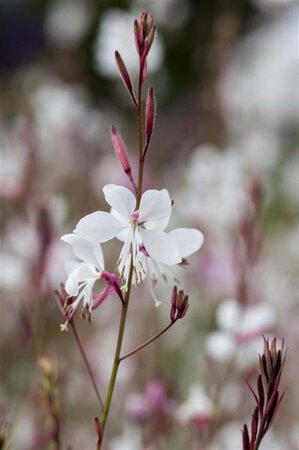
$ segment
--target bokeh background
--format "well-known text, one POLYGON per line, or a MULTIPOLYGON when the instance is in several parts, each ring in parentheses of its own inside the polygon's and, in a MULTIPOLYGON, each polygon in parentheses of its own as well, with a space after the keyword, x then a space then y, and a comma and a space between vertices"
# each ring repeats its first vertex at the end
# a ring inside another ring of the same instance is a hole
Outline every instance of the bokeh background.
MULTIPOLYGON (((188 269, 177 272, 182 286, 191 298, 187 316, 159 341, 122 364, 107 431, 106 448, 111 450, 240 449, 242 424, 249 421, 254 402, 243 379, 255 381, 264 335, 285 338, 289 352, 282 384, 286 395, 274 426, 261 448, 265 450, 299 450, 298 333, 299 171, 298 146, 297 46, 298 2, 287 0, 101 0, 0 0, 0 136, 1 158, 1 363, 0 417, 2 435, 8 435, 12 450, 56 449, 51 432, 55 426, 49 405, 49 391, 54 409, 59 412, 61 449, 86 450, 95 448, 96 436, 92 419, 100 412, 72 333, 60 333, 61 319, 53 292, 65 278, 63 262, 71 256, 69 247, 58 238, 71 230, 82 215, 100 209, 107 210, 101 189, 107 183, 129 185, 114 155, 108 127, 114 122, 125 139, 136 174, 136 118, 114 63, 114 50, 119 49, 134 79, 138 63, 132 35, 132 20, 144 7, 154 13, 159 33, 149 59, 148 85, 154 85, 158 104, 155 135, 146 166, 145 187, 169 189, 175 204, 171 226, 195 226, 206 234, 202 250, 190 258, 188 269)), ((106 390, 110 372, 120 309, 116 298, 111 297, 92 316, 91 325, 77 316, 77 327, 102 392, 106 390)), ((133 292, 124 347, 127 351, 167 325, 170 306, 171 282, 156 288, 164 304, 156 309, 146 284, 133 292)), ((118 243, 104 246, 107 268, 113 269, 120 248, 118 243)))

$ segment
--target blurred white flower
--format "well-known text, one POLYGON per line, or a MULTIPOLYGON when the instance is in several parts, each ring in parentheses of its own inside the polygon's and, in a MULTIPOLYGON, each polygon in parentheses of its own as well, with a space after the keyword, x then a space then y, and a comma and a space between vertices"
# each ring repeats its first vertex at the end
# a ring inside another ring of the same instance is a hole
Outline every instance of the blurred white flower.
POLYGON ((127 427, 124 432, 123 435, 117 437, 111 440, 110 445, 111 450, 138 450, 143 448, 142 443, 140 432, 135 429, 127 427))
POLYGON ((238 142, 238 151, 240 160, 243 162, 245 167, 254 175, 261 175, 265 180, 265 175, 274 168, 276 167, 280 160, 281 156, 281 148, 282 142, 276 131, 271 128, 264 128, 257 125, 250 130, 249 127, 243 136, 240 136, 238 142))
POLYGON ((2 252, 1 250, 0 257, 0 264, 1 268, 0 273, 0 288, 4 291, 10 290, 14 292, 20 290, 26 286, 26 282, 28 282, 26 271, 26 265, 24 260, 20 259, 17 255, 10 253, 2 252))
POLYGON ((262 26, 258 29, 253 30, 241 43, 237 49, 232 62, 222 80, 222 92, 225 108, 229 118, 229 125, 233 133, 238 136, 242 133, 246 134, 254 127, 272 127, 278 129, 291 123, 296 125, 298 116, 297 109, 297 95, 296 91, 297 81, 297 68, 298 60, 297 49, 298 15, 297 8, 290 8, 282 14, 274 21, 262 26))
POLYGON ((85 100, 83 90, 79 87, 73 87, 57 80, 53 80, 48 83, 44 83, 37 87, 33 93, 31 99, 39 134, 42 140, 51 142, 51 136, 53 132, 60 138, 63 133, 67 133, 73 127, 80 123, 84 115, 84 104, 85 100))
POLYGON ((84 161, 90 157, 91 151, 99 150, 106 143, 104 130, 108 125, 107 119, 103 113, 90 107, 87 93, 83 86, 79 85, 70 85, 55 78, 52 78, 46 81, 44 80, 34 89, 30 98, 35 120, 37 145, 41 159, 47 164, 47 169, 51 176, 55 178, 70 173, 74 174, 83 169, 79 167, 82 162, 81 155, 84 154, 84 161))
MULTIPOLYGON (((129 72, 133 72, 132 75, 136 74, 139 68, 139 61, 134 42, 133 27, 133 23, 135 18, 134 14, 118 9, 110 9, 102 15, 98 33, 94 45, 94 56, 96 69, 104 76, 114 78, 119 76, 119 72, 115 61, 114 52, 118 50, 124 61, 129 72)), ((148 72, 154 72, 161 66, 163 58, 163 45, 160 36, 157 36, 154 42, 148 57, 148 72)))
POLYGON ((207 337, 206 344, 206 348, 208 355, 217 360, 222 361, 227 361, 234 356, 235 358, 240 350, 241 364, 248 362, 250 364, 259 353, 261 337, 264 332, 270 331, 276 320, 276 315, 272 306, 268 304, 264 303, 242 307, 235 299, 230 299, 222 302, 217 309, 216 318, 220 330, 212 333, 207 337))
POLYGON ((202 384, 195 383, 190 386, 187 400, 180 406, 178 408, 176 412, 176 417, 179 422, 186 423, 193 420, 199 421, 202 420, 204 421, 208 419, 212 416, 214 411, 214 407, 213 403, 207 394, 202 384))
POLYGON ((46 34, 53 43, 62 47, 69 47, 77 44, 82 38, 88 27, 90 20, 90 13, 87 2, 80 0, 57 0, 51 3, 46 15, 45 26, 46 34))
POLYGON ((239 157, 237 153, 231 150, 225 151, 220 151, 211 145, 203 145, 195 149, 186 173, 186 185, 178 195, 178 207, 182 209, 182 214, 194 221, 200 221, 207 225, 208 229, 219 233, 223 233, 223 227, 232 225, 237 223, 245 209, 246 203, 246 182, 244 170, 239 157))
POLYGON ((220 328, 226 331, 231 332, 244 337, 254 335, 262 330, 266 330, 273 325, 275 318, 275 314, 272 307, 270 305, 263 303, 254 305, 250 305, 244 308, 243 309, 235 299, 230 299, 222 302, 217 309, 217 322, 220 328))

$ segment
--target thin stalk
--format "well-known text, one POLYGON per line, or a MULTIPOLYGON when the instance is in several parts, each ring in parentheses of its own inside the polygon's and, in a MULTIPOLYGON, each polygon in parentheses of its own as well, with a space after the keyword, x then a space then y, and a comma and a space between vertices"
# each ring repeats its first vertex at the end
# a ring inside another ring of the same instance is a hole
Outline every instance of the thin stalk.
POLYGON ((140 208, 139 207, 142 194, 143 176, 144 161, 143 154, 143 125, 142 102, 142 67, 140 67, 138 83, 138 95, 137 100, 138 98, 137 118, 138 138, 138 152, 139 156, 138 177, 137 195, 136 202, 136 209, 140 208))
POLYGON ((136 353, 140 350, 144 348, 153 342, 161 336, 173 326, 176 321, 177 320, 170 322, 164 329, 154 336, 146 341, 142 344, 132 350, 125 355, 119 358, 120 361, 122 361, 130 356, 131 356, 136 353))
MULTIPOLYGON (((128 283, 128 288, 122 309, 122 312, 120 320, 117 342, 112 370, 109 384, 106 398, 104 408, 101 419, 101 424, 102 440, 103 442, 103 436, 109 412, 115 385, 117 375, 120 362, 120 356, 124 333, 130 295, 132 283, 133 272, 134 268, 132 260, 131 263, 129 276, 128 283)), ((101 443, 98 448, 101 449, 101 443)))
POLYGON ((102 412, 104 408, 104 404, 99 391, 96 383, 95 378, 90 365, 82 344, 73 319, 71 320, 70 320, 69 324, 72 330, 77 344, 82 357, 84 362, 91 381, 93 387, 98 401, 100 405, 102 412))
MULTIPOLYGON (((130 296, 134 269, 133 260, 132 258, 130 268, 127 286, 127 290, 122 308, 121 318, 120 319, 118 335, 113 365, 106 397, 104 407, 101 418, 101 442, 97 444, 96 450, 101 450, 102 446, 104 433, 110 408, 118 372, 120 361, 120 356, 123 340, 130 296)), ((138 103, 137 112, 137 123, 138 145, 139 164, 138 173, 138 182, 136 196, 136 209, 140 208, 139 207, 142 194, 143 174, 143 166, 144 166, 142 157, 143 149, 143 128, 142 105, 142 70, 140 67, 138 83, 138 95, 137 99, 138 103)))

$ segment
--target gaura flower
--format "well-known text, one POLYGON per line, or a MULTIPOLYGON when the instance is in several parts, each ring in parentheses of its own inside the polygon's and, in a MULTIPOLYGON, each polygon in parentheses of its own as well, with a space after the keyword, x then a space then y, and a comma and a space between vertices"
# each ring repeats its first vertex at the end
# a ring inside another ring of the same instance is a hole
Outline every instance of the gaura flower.
POLYGON ((179 229, 169 233, 164 231, 169 221, 171 215, 172 203, 167 190, 147 190, 142 196, 138 210, 136 210, 136 199, 133 193, 125 187, 109 184, 103 188, 104 195, 107 202, 111 207, 111 213, 99 211, 83 217, 78 223, 74 232, 78 235, 93 242, 98 242, 102 243, 116 237, 124 242, 117 265, 117 269, 126 285, 128 281, 131 262, 133 262, 134 272, 133 280, 135 284, 142 282, 146 275, 150 263, 146 262, 145 255, 151 258, 152 264, 170 266, 182 263, 182 246, 192 246, 191 253, 199 248, 202 242, 202 234, 197 230, 179 229), (190 230, 192 234, 192 241, 190 245, 190 230))
MULTIPOLYGON (((102 250, 100 245, 91 242, 77 235, 71 234, 63 235, 61 239, 71 245, 74 253, 82 262, 79 262, 74 260, 65 262, 65 269, 68 276, 65 285, 65 292, 71 297, 77 297, 72 303, 68 305, 66 313, 67 319, 64 325, 60 326, 62 330, 67 329, 67 324, 76 310, 81 300, 83 300, 83 310, 90 314, 91 310, 100 304, 98 300, 95 306, 93 291, 95 282, 101 278, 104 271, 104 262, 102 250)), ((107 291, 105 298, 102 298, 102 302, 107 297, 108 293, 107 291)))
MULTIPOLYGON (((180 266, 185 267, 188 263, 187 258, 200 249, 204 240, 203 234, 198 229, 184 228, 177 228, 168 233, 173 239, 177 246, 181 260, 180 266)), ((160 279, 166 282, 171 282, 180 283, 173 272, 173 268, 155 260, 148 255, 144 248, 142 248, 145 258, 145 264, 147 272, 149 276, 149 287, 156 306, 160 306, 161 302, 157 296, 154 289, 160 279)))

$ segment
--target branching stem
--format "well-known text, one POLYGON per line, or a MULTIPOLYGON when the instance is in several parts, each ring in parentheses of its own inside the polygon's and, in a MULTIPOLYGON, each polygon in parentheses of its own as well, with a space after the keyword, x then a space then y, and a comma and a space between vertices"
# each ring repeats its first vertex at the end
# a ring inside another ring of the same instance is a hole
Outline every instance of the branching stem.
POLYGON ((164 329, 154 336, 146 341, 142 344, 135 348, 131 351, 125 355, 119 358, 120 361, 122 361, 136 353, 140 350, 144 348, 153 342, 161 336, 173 326, 176 321, 175 319, 174 321, 170 322, 164 329))

